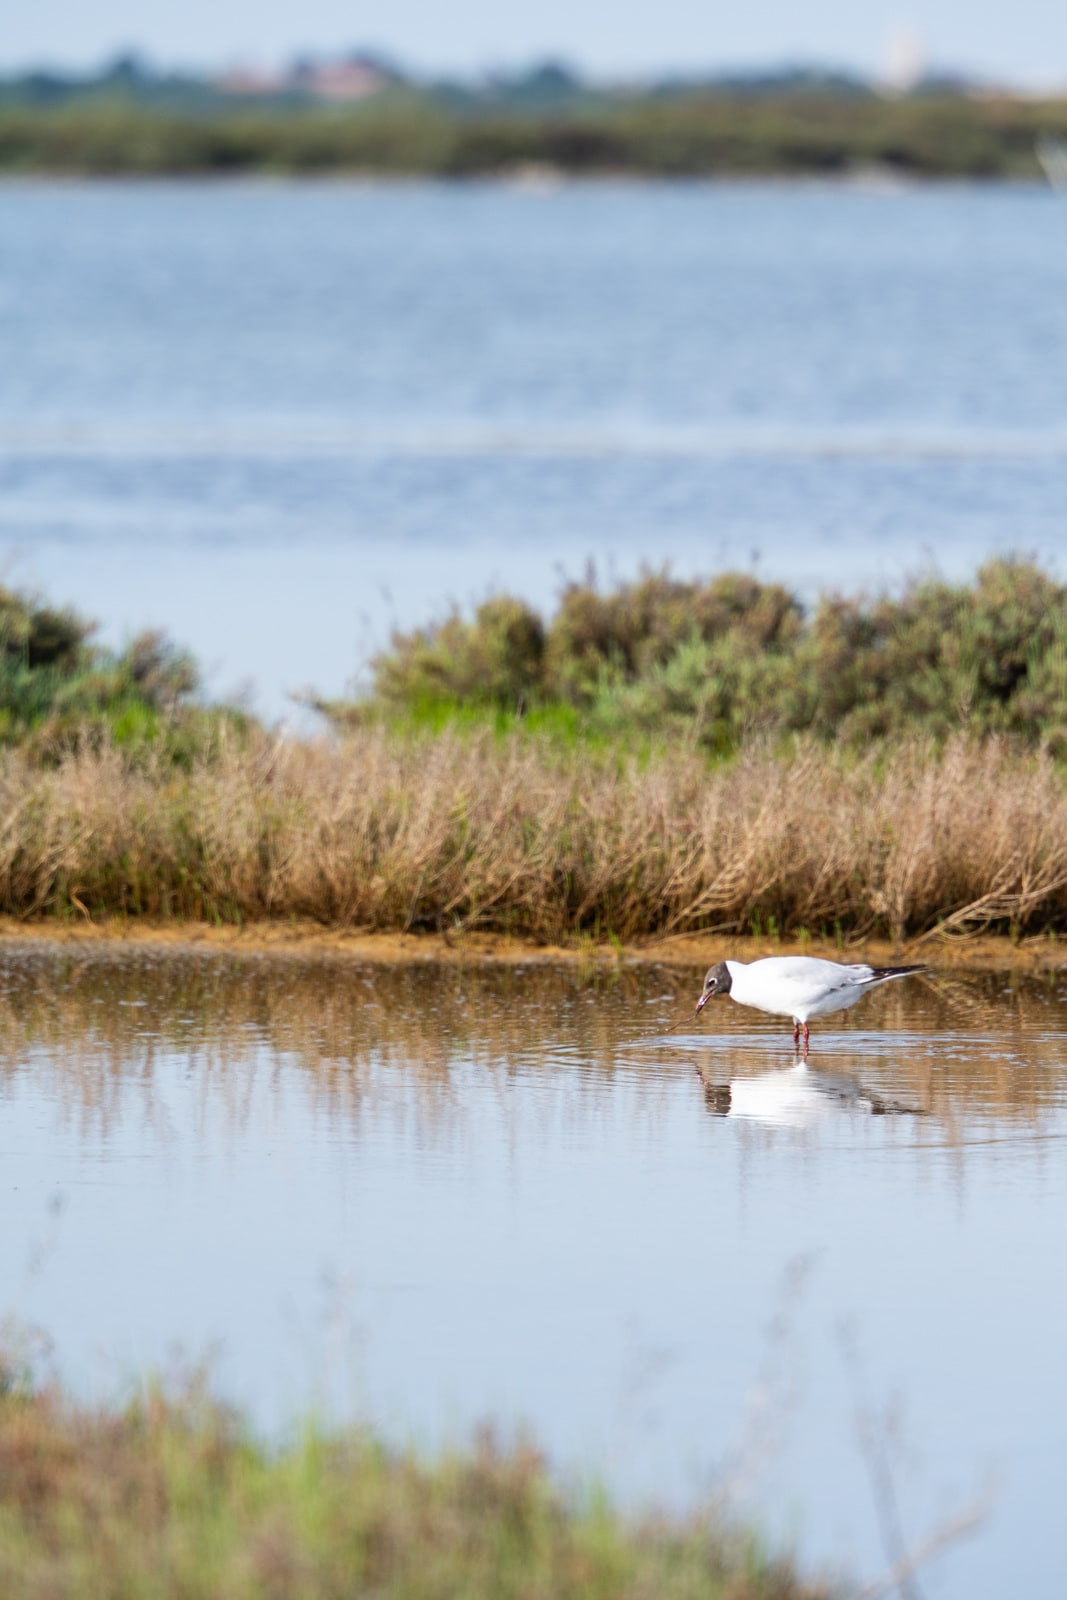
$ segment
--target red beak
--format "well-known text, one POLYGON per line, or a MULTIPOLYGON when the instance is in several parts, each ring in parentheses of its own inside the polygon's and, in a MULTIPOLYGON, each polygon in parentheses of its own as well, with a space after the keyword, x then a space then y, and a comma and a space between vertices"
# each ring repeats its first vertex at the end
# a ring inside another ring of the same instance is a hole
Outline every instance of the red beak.
POLYGON ((701 996, 696 1006, 696 1016, 700 1013, 710 997, 710 994, 706 994, 701 996))

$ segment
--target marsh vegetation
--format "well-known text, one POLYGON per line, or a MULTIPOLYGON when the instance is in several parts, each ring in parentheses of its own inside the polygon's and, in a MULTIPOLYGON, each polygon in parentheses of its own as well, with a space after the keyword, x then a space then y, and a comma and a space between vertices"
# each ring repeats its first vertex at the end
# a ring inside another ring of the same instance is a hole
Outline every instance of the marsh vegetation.
POLYGON ((896 600, 825 597, 810 615, 788 591, 741 576, 688 584, 654 573, 604 594, 591 584, 569 584, 550 623, 506 596, 487 601, 476 614, 398 637, 375 665, 375 693, 360 702, 326 707, 338 731, 315 739, 277 735, 238 714, 197 704, 193 666, 163 640, 138 641, 120 656, 94 649, 78 618, 9 598, 4 718, 12 742, 0 759, 0 911, 18 916, 195 918, 229 923, 282 918, 374 931, 485 930, 541 941, 650 938, 702 930, 901 941, 941 930, 997 929, 1017 936, 1061 931, 1067 924, 1067 785, 1061 763, 1067 718, 1067 591, 1030 565, 995 562, 969 588, 924 581, 896 600))
POLYGON ((760 738, 800 733, 866 750, 872 740, 1000 734, 1067 752, 1067 589, 1027 562, 997 559, 983 567, 972 585, 953 585, 931 577, 910 583, 899 598, 824 594, 810 610, 789 590, 742 573, 685 582, 653 570, 604 592, 592 578, 566 584, 550 620, 506 594, 490 598, 468 619, 457 612, 412 632, 394 634, 390 649, 375 659, 371 700, 324 708, 340 724, 392 713, 419 723, 487 713, 579 729, 589 735, 667 738, 717 753, 732 753, 760 738))
POLYGON ((358 731, 342 743, 242 737, 178 769, 165 753, 84 748, 45 768, 12 750, 0 764, 0 911, 17 916, 142 916, 236 922, 293 917, 364 930, 489 930, 540 941, 652 937, 703 929, 822 934, 840 941, 880 933, 897 941, 938 929, 993 927, 1023 935, 1067 926, 1067 784, 1048 752, 1018 752, 1001 740, 910 741, 861 755, 803 740, 785 753, 756 748, 715 766, 697 752, 633 756, 483 732, 399 736, 381 728, 358 731))
POLYGON ((196 1381, 173 1393, 151 1387, 126 1406, 80 1406, 54 1387, 38 1387, 18 1360, 0 1356, 0 1585, 5 1593, 62 1600, 92 1594, 102 1600, 285 1596, 287 1600, 327 1596, 540 1597, 673 1597, 682 1600, 785 1600, 829 1594, 766 1554, 754 1539, 726 1530, 712 1517, 626 1523, 597 1495, 568 1502, 550 1482, 540 1457, 529 1448, 499 1448, 488 1435, 469 1449, 430 1463, 390 1450, 363 1430, 327 1431, 310 1423, 290 1445, 270 1450, 196 1381))
POLYGON ((345 108, 198 106, 154 106, 117 95, 37 105, 12 101, 0 108, 0 171, 148 175, 253 173, 421 175, 452 178, 499 174, 533 165, 575 175, 621 174, 662 177, 840 174, 873 166, 913 175, 1040 178, 1035 141, 1067 130, 1065 101, 945 92, 886 97, 872 93, 807 90, 740 94, 710 89, 663 95, 612 95, 531 111, 484 104, 465 108, 406 90, 345 108))
POLYGON ((17 746, 27 760, 47 763, 76 748, 106 744, 123 749, 153 744, 178 760, 210 747, 213 730, 226 721, 235 731, 245 720, 231 709, 208 710, 198 701, 199 673, 194 659, 158 631, 142 632, 117 651, 95 641, 95 625, 72 609, 55 607, 38 597, 0 588, 0 747, 17 746))

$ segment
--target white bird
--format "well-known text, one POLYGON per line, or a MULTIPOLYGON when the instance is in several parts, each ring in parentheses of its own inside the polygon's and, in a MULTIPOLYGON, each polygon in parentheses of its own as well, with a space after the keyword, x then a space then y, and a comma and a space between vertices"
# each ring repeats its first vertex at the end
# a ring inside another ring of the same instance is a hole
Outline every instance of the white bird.
POLYGON ((927 970, 921 966, 900 966, 877 968, 864 964, 845 965, 812 957, 769 957, 747 964, 729 959, 709 968, 696 1009, 698 1015, 711 997, 726 993, 737 1003, 774 1014, 793 1018, 795 1046, 803 1035, 805 1057, 809 1039, 809 1019, 852 1007, 870 990, 896 978, 927 970))

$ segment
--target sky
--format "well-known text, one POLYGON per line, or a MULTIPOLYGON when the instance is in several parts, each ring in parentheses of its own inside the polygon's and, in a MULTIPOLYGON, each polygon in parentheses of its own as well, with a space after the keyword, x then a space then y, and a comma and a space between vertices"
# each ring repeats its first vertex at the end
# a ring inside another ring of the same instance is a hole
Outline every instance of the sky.
POLYGON ((299 5, 273 0, 38 0, 8 7, 0 40, 0 70, 44 64, 72 69, 91 68, 122 51, 138 50, 158 65, 202 68, 278 64, 297 53, 377 48, 417 71, 467 73, 514 66, 549 57, 565 59, 595 77, 633 77, 674 70, 694 71, 803 62, 841 66, 874 75, 912 66, 966 71, 994 81, 1028 87, 1067 86, 1067 2, 1058 0, 915 0, 903 9, 898 0, 805 0, 748 0, 742 7, 724 0, 660 0, 653 6, 609 0, 541 0, 521 7, 492 0, 302 0, 299 5))

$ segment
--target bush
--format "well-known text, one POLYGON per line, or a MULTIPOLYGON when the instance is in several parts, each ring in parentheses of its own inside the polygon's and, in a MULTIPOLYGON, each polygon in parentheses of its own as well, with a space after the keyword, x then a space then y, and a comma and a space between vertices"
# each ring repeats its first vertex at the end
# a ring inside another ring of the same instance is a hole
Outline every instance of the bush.
POLYGON ((238 727, 248 720, 228 709, 207 710, 195 702, 200 679, 195 661, 160 632, 143 632, 121 651, 112 651, 93 643, 94 625, 70 610, 59 610, 30 597, 0 588, 0 745, 18 744, 36 759, 53 761, 66 749, 111 742, 128 747, 163 738, 176 760, 210 746, 220 718, 238 727))
MULTIPOLYGON (((581 715, 587 731, 679 734, 718 752, 738 748, 749 736, 809 733, 858 745, 915 730, 942 739, 955 731, 1005 734, 1067 750, 1067 590, 1027 561, 1000 559, 983 566, 972 586, 953 587, 938 580, 916 581, 897 599, 824 595, 808 617, 795 595, 745 575, 727 574, 706 582, 683 582, 664 572, 647 572, 605 594, 591 577, 564 587, 557 612, 548 627, 520 601, 504 597, 483 604, 470 622, 455 614, 439 626, 394 636, 391 651, 376 659, 373 706, 395 713, 433 704, 504 709, 571 707, 581 715)), ((346 708, 331 708, 340 721, 346 708)))
POLYGON ((545 641, 542 620, 521 601, 500 595, 480 605, 472 622, 465 622, 455 613, 442 623, 407 634, 394 633, 391 653, 377 657, 374 663, 376 692, 387 703, 409 706, 444 700, 513 707, 521 705, 541 687, 545 641))

